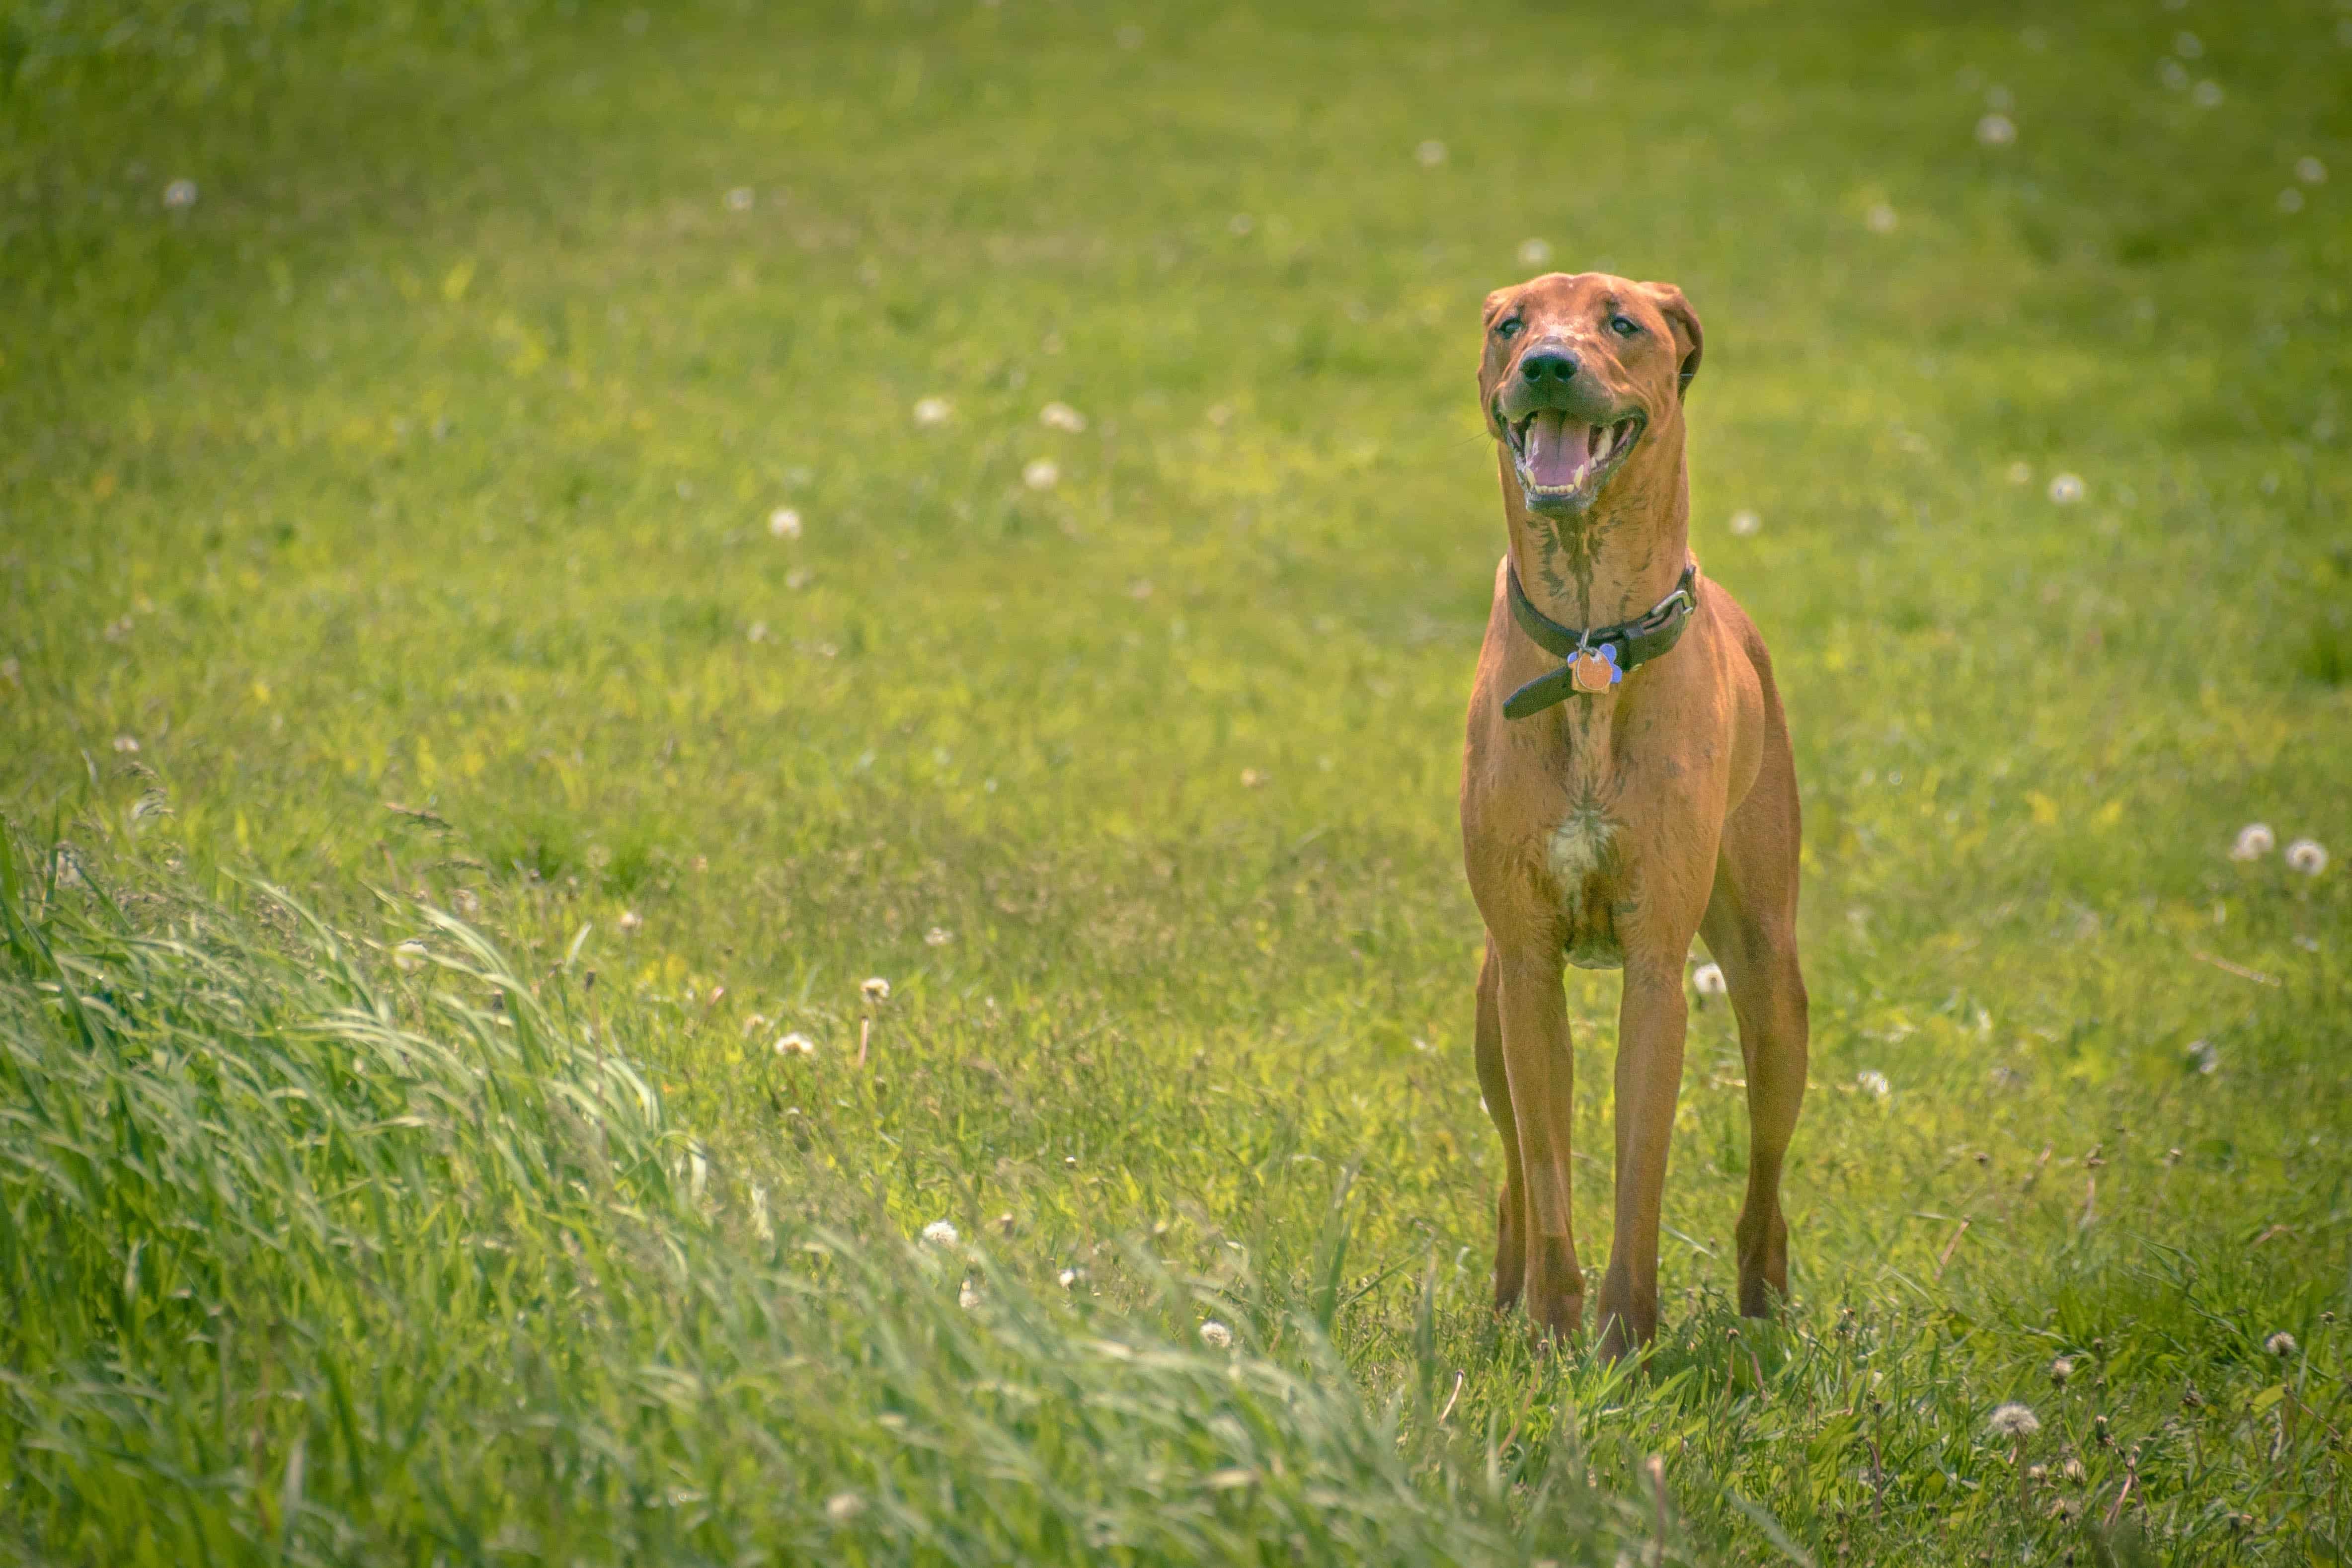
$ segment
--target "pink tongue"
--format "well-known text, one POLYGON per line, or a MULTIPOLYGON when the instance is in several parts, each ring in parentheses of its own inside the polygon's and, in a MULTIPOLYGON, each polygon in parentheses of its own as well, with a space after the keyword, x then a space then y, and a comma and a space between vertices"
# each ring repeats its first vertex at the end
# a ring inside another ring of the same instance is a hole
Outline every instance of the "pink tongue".
POLYGON ((1528 471, 1535 483, 1545 488, 1564 487, 1573 483, 1577 470, 1586 460, 1598 428, 1584 424, 1569 425, 1564 411, 1544 410, 1537 412, 1526 436, 1525 448, 1528 471))

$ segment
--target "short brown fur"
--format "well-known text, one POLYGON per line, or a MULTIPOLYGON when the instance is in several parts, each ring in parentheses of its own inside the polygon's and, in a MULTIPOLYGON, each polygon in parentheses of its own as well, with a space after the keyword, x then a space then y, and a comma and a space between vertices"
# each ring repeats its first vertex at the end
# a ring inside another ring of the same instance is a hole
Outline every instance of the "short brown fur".
POLYGON ((1488 935, 1476 995, 1476 1060, 1484 1098, 1507 1151, 1494 1277, 1497 1310, 1524 1300, 1534 1330, 1549 1337, 1580 1330, 1584 1290, 1571 1224, 1572 1058, 1562 984, 1563 962, 1623 969, 1616 1072, 1615 1226, 1597 1309, 1602 1352, 1618 1356, 1655 1334, 1661 1203, 1684 1060, 1686 956, 1699 933, 1726 977, 1745 1060, 1751 1130, 1747 1191, 1736 1228, 1738 1309, 1763 1317, 1787 1291, 1787 1236, 1780 1203, 1781 1167, 1805 1089, 1808 1019, 1796 942, 1801 815, 1790 745, 1765 647, 1744 610, 1711 579, 1697 579, 1696 609, 1678 644, 1602 695, 1580 695, 1518 721, 1502 716, 1504 697, 1559 664, 1515 626, 1505 595, 1511 563, 1538 609, 1573 628, 1636 618, 1669 595, 1688 560, 1684 399, 1703 347, 1699 321, 1677 288, 1594 274, 1550 274, 1488 297, 1480 398, 1496 447, 1508 535, 1468 711, 1461 808, 1466 874, 1488 935), (1515 434, 1528 407, 1559 408, 1596 426, 1639 418, 1639 438, 1580 496, 1538 493, 1521 483, 1515 434), (1573 368, 1547 383, 1526 374, 1529 354, 1569 355, 1573 368))

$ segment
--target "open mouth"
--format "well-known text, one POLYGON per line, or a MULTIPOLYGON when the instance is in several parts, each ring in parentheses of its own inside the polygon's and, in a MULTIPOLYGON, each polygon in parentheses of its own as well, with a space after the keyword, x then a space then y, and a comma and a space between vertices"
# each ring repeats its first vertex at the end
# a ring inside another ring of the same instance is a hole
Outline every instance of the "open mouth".
POLYGON ((1506 425, 1517 474, 1531 505, 1587 502, 1638 441, 1645 420, 1637 413, 1606 425, 1580 424, 1561 409, 1535 409, 1515 424, 1506 425))

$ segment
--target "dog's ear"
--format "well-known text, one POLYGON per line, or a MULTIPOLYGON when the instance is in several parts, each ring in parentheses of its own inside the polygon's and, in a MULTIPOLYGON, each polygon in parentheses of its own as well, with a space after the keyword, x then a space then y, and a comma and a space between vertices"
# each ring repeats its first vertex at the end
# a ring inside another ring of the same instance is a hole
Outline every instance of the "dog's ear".
POLYGON ((1652 282, 1643 285, 1674 330, 1679 356, 1677 381, 1678 395, 1685 395, 1699 368, 1703 353, 1703 330, 1698 318, 1681 290, 1673 284, 1652 282))
POLYGON ((1506 288, 1492 291, 1485 299, 1482 309, 1482 321, 1491 325, 1501 310, 1507 304, 1514 292, 1513 289, 1506 288))

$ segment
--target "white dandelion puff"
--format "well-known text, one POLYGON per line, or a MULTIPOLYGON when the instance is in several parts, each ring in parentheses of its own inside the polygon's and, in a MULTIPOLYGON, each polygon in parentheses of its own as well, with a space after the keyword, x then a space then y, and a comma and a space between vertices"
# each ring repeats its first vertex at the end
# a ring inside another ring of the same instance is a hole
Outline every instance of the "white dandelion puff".
POLYGON ((939 1247, 953 1247, 960 1239, 960 1232, 952 1221, 943 1218, 931 1222, 925 1226, 920 1233, 920 1239, 925 1244, 939 1247))
POLYGON ((2209 79, 2197 83, 2191 94, 2191 100, 2197 107, 2209 109, 2217 107, 2224 101, 2225 92, 2219 83, 2209 79))
POLYGON ((2298 159, 2294 168, 2296 178, 2305 184, 2315 185, 2325 183, 2327 177, 2327 169, 2322 160, 2314 155, 2306 155, 2298 159))
POLYGON ((415 939, 409 939, 398 943, 393 951, 394 963, 398 969, 404 973, 413 973, 422 968, 428 959, 428 950, 424 942, 415 939))
POLYGON ((1234 1337, 1230 1328, 1218 1321, 1211 1320, 1202 1323, 1199 1330, 1200 1337, 1206 1345, 1216 1350, 1231 1350, 1234 1342, 1234 1337))
POLYGON ((1046 404, 1039 414, 1040 423, 1050 428, 1074 434, 1082 433, 1087 427, 1087 418, 1070 405, 1057 401, 1046 404))
POLYGON ((1887 1100, 1891 1095, 1891 1083, 1884 1073, 1875 1069, 1866 1069, 1857 1073, 1856 1085, 1860 1089, 1881 1100, 1887 1100))
POLYGON ((740 186, 730 189, 725 195, 725 205, 731 211, 740 212, 749 210, 754 205, 755 195, 752 189, 747 186, 740 186))
POLYGON ((1445 143, 1441 140, 1428 139, 1419 143, 1415 151, 1415 158, 1423 167, 1433 168, 1445 163, 1448 154, 1445 143))
POLYGON ((1731 514, 1727 523, 1728 531, 1737 537, 1747 537, 1754 535, 1760 528, 1762 521, 1759 512, 1751 509, 1742 508, 1731 514))
POLYGON ((2061 1355, 2052 1362, 2049 1368, 2049 1376, 2053 1384, 2063 1388, 2072 1376, 2074 1369, 2073 1359, 2061 1355))
POLYGON ((2011 484, 2022 486, 2031 482, 2032 476, 2032 469, 2030 464, 2022 460, 2012 461, 2006 471, 2006 477, 2011 484))
POLYGON ((2021 1442, 2038 1433, 2042 1425, 2036 1414, 2028 1406, 2021 1403, 2011 1402, 2000 1405, 1992 1411, 1988 1419, 1988 1427, 1996 1436, 2021 1442))
POLYGON ((1886 234, 1894 232, 1898 226, 1898 216, 1892 206, 1883 202, 1870 206, 1865 215, 1865 225, 1873 233, 1886 234))
POLYGON ((772 537, 784 540, 799 540, 803 535, 803 526, 801 515, 794 508, 780 507, 771 512, 768 519, 768 528, 772 537))
POLYGON ((470 920, 478 916, 481 910, 481 901, 478 896, 469 889, 459 888, 452 896, 452 909, 461 918, 470 920))
POLYGON ((862 982, 860 988, 861 994, 866 1002, 877 1005, 887 1002, 891 994, 891 985, 887 980, 879 976, 872 976, 862 982))
POLYGON ((119 753, 137 753, 141 749, 140 742, 134 738, 126 734, 116 736, 112 742, 112 749, 119 753))
POLYGON ((2235 837, 2229 853, 2232 860, 2242 862, 2254 861, 2269 854, 2275 846, 2275 838, 2273 831, 2265 823, 2254 822, 2242 826, 2235 837))
POLYGON ((795 1031, 787 1033, 778 1037, 773 1043, 772 1049, 779 1057, 812 1057, 816 1054, 817 1047, 814 1039, 806 1034, 795 1031))
POLYGON ((2295 840, 2287 847, 2284 857, 2288 868, 2307 876, 2316 876, 2325 870, 2329 862, 2328 852, 2316 840, 2306 837, 2295 840))
POLYGON ((751 1219, 756 1235, 763 1241, 772 1241, 774 1237, 766 1191, 763 1185, 753 1184, 750 1189, 751 1219))
POLYGON ((2264 1348, 2271 1355, 2283 1359, 2291 1357, 2296 1353, 2298 1347, 2297 1342, 2292 1334, 2282 1331, 2270 1335, 2264 1342, 2264 1348))
POLYGON ((2014 142, 2017 135, 2017 127, 2005 114, 1988 113, 1978 121, 1975 132, 1976 138, 1980 144, 1990 147, 2006 145, 2014 142))
POLYGON ((1039 458, 1031 461, 1023 469, 1022 479, 1024 485, 1034 490, 1046 490, 1055 488, 1059 482, 1061 476, 1058 465, 1051 459, 1039 458))
POLYGON ((2071 473, 2061 473, 2053 477, 2047 487, 2047 496, 2052 502, 2061 505, 2071 505, 2082 500, 2085 492, 2084 482, 2077 476, 2071 473))
POLYGON ((2283 214, 2291 215, 2301 212, 2305 205, 2305 199, 2303 192, 2292 185, 2282 189, 2278 194, 2275 203, 2277 209, 2283 214))
POLYGON ((927 946, 942 947, 953 941, 953 933, 942 927, 933 926, 926 931, 923 939, 927 946))
POLYGON ((2219 1051, 2210 1041, 2200 1038, 2191 1042, 2184 1050, 2184 1062, 2187 1067, 2202 1075, 2211 1075, 2217 1071, 2220 1062, 2219 1051))
POLYGON ((972 1279, 967 1279, 961 1283, 958 1298, 958 1304, 961 1310, 968 1311, 976 1310, 981 1303, 981 1293, 972 1279))
POLYGON ((1692 973, 1692 982, 1696 994, 1704 998, 1727 994, 1727 987, 1725 976, 1718 964, 1711 962, 1700 964, 1692 973))
POLYGON ((163 193, 163 204, 167 209, 184 210, 193 206, 198 199, 198 187, 193 180, 183 178, 171 181, 163 193))
POLYGON ((913 418, 918 426, 933 427, 948 423, 952 412, 951 406, 946 399, 936 396, 927 396, 919 400, 913 406, 913 418))
POLYGON ((866 1506, 862 1498, 852 1492, 835 1493, 826 1500, 824 1508, 828 1520, 837 1525, 845 1524, 855 1520, 863 1512, 866 1506))
POLYGON ((641 929, 643 924, 642 917, 633 910, 625 910, 619 917, 618 925, 623 931, 633 933, 641 929))
POLYGON ((1079 1270, 1072 1268, 1065 1268, 1058 1272, 1057 1280, 1062 1289, 1066 1290, 1071 1289, 1081 1276, 1079 1270))
POLYGON ((1543 238, 1531 237, 1522 242, 1516 254, 1520 264, 1533 268, 1545 266, 1551 260, 1553 253, 1551 246, 1543 238))

